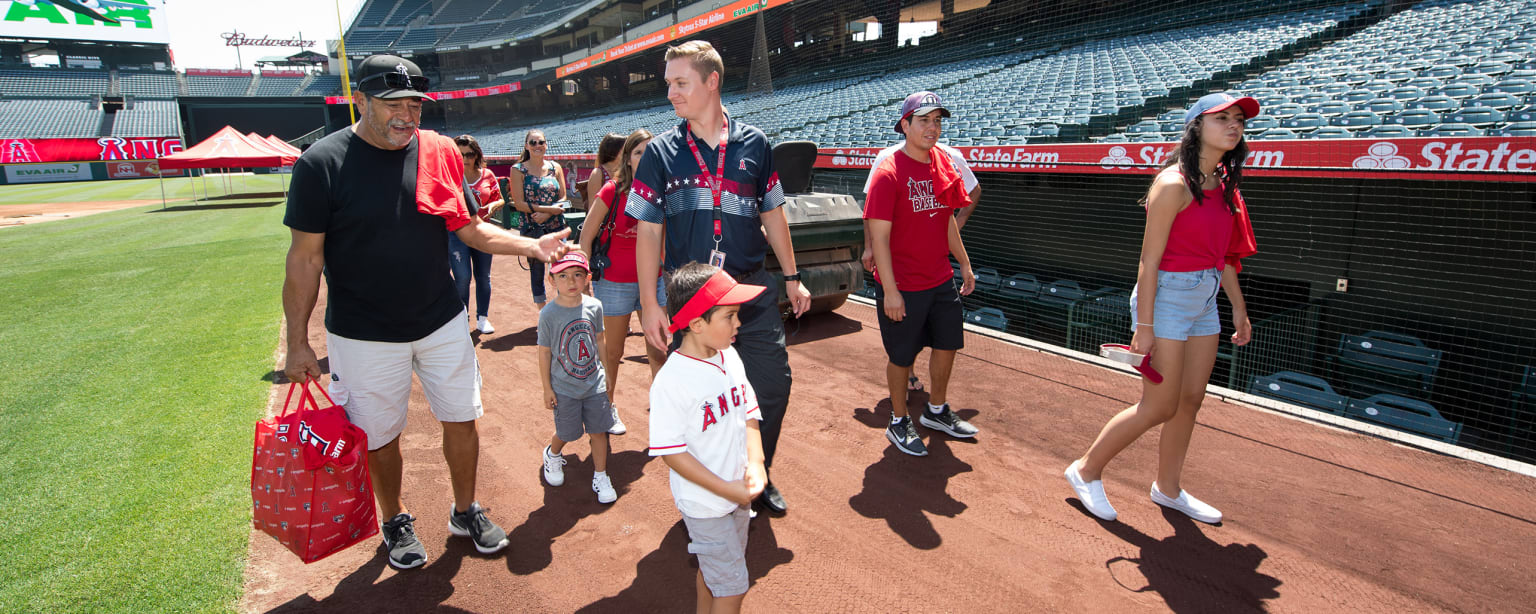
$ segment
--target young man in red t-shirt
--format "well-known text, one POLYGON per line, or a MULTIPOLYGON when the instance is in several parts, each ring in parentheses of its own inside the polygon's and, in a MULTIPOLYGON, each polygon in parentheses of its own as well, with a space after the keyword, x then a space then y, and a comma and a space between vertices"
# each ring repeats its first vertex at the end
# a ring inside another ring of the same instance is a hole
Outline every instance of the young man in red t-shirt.
POLYGON ((902 452, 917 456, 928 455, 907 411, 907 375, 917 354, 926 346, 933 348, 930 361, 932 386, 930 402, 918 421, 926 427, 958 437, 974 437, 978 429, 958 417, 946 403, 949 379, 956 352, 963 347, 963 309, 959 295, 973 291, 975 278, 952 212, 970 204, 961 176, 948 156, 934 149, 941 134, 943 118, 951 116, 937 95, 930 92, 917 92, 905 100, 895 129, 907 138, 903 148, 881 162, 872 173, 864 213, 876 264, 877 304, 882 341, 889 358, 886 373, 894 415, 885 435, 902 452), (958 294, 952 282, 949 256, 953 254, 961 269, 963 285, 958 294), (902 247, 893 253, 892 244, 902 247))

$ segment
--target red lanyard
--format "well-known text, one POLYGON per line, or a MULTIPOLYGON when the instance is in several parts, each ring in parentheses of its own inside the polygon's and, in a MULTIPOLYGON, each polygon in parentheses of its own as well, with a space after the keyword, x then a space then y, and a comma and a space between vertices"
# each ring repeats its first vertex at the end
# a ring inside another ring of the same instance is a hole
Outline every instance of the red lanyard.
MULTIPOLYGON (((728 118, 722 122, 721 134, 719 139, 716 171, 710 186, 712 191, 713 201, 713 221, 714 240, 717 251, 722 238, 722 228, 721 215, 724 166, 728 141, 728 118)), ((692 136, 690 128, 685 134, 690 149, 701 171, 705 177, 709 177, 710 172, 692 136)))

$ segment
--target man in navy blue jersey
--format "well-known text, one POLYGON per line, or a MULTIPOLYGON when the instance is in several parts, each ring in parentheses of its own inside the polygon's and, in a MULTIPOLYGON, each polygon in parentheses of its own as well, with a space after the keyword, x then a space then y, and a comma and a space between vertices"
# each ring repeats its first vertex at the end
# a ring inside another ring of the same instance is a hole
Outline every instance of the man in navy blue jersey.
MULTIPOLYGON (((786 202, 773 162, 770 144, 760 129, 731 120, 720 101, 723 65, 720 55, 708 42, 695 40, 667 49, 665 74, 669 99, 682 123, 651 141, 638 167, 624 212, 639 221, 636 258, 640 287, 653 287, 665 240, 666 270, 671 271, 689 262, 708 263, 721 268, 743 283, 772 286, 772 278, 763 265, 770 246, 784 274, 787 294, 796 317, 810 308, 810 293, 800 284, 787 222, 781 207, 786 202)), ((744 363, 749 382, 757 394, 762 414, 761 431, 766 468, 771 469, 792 382, 776 295, 770 291, 743 305, 739 314, 741 325, 734 344, 744 363)), ((642 324, 649 344, 665 349, 668 317, 654 296, 642 293, 642 324)), ((760 500, 771 510, 783 514, 788 506, 770 476, 760 500)))

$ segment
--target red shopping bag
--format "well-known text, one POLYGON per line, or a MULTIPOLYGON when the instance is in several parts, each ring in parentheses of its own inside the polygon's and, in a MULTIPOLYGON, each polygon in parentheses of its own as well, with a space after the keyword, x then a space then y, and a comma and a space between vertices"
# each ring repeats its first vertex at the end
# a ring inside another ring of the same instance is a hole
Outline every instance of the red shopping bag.
POLYGON ((317 381, 315 385, 331 405, 321 410, 306 383, 291 383, 281 414, 256 422, 251 481, 254 527, 278 540, 308 564, 376 535, 379 531, 368 467, 366 433, 348 421, 342 407, 334 404, 317 381))

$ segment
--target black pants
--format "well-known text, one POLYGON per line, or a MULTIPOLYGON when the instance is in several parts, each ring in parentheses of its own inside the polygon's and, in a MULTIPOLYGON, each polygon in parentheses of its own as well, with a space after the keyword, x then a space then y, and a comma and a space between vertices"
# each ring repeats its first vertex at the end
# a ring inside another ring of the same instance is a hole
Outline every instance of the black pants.
POLYGON ((772 276, 763 269, 742 276, 740 282, 768 286, 768 290, 752 301, 743 305, 738 316, 741 323, 734 345, 742 361, 750 384, 756 394, 762 416, 760 430, 766 467, 771 467, 775 453, 792 386, 792 375, 788 360, 783 324, 778 311, 778 296, 772 276))

